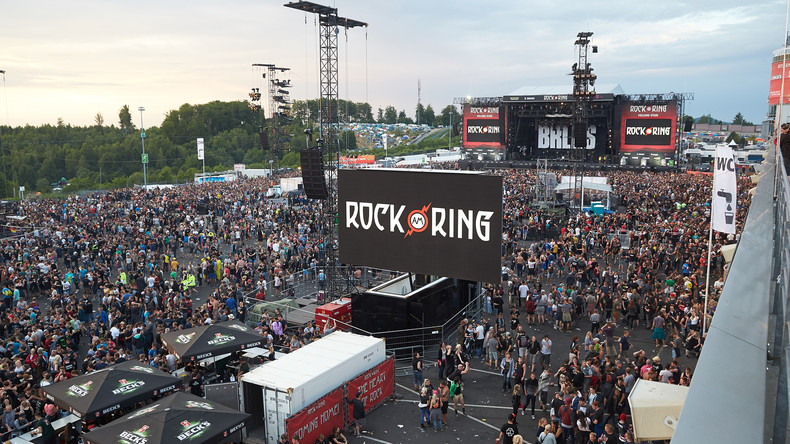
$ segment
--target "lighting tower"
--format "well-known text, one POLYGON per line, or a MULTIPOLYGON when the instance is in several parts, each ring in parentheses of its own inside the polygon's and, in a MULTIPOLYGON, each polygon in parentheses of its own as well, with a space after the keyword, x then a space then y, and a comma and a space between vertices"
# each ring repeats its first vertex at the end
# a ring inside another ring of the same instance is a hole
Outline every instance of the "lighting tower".
MULTIPOLYGON (((584 170, 583 163, 588 160, 587 147, 588 112, 590 103, 595 95, 594 84, 597 76, 592 73, 593 69, 588 61, 588 55, 590 39, 592 32, 579 32, 575 42, 578 52, 578 60, 572 67, 574 104, 572 121, 574 141, 571 151, 571 158, 573 162, 574 188, 574 195, 579 194, 579 211, 582 211, 583 194, 583 182, 584 170)), ((597 46, 592 46, 593 53, 597 53, 597 46)))
POLYGON ((338 216, 337 173, 339 166, 339 140, 338 93, 339 89, 338 70, 338 48, 337 37, 342 26, 347 29, 368 25, 363 22, 338 16, 336 8, 305 1, 289 2, 283 6, 319 15, 319 50, 320 82, 320 108, 319 119, 320 125, 319 148, 323 151, 328 173, 328 196, 323 206, 327 237, 324 246, 326 261, 326 287, 329 299, 334 299, 338 296, 344 281, 339 275, 336 246, 337 242, 336 220, 338 216))
POLYGON ((274 139, 273 148, 276 156, 290 139, 284 132, 284 128, 292 119, 290 113, 291 113, 292 103, 290 97, 290 92, 286 89, 291 87, 290 79, 280 78, 285 76, 291 70, 289 68, 270 65, 268 69, 269 85, 269 90, 270 126, 274 139))

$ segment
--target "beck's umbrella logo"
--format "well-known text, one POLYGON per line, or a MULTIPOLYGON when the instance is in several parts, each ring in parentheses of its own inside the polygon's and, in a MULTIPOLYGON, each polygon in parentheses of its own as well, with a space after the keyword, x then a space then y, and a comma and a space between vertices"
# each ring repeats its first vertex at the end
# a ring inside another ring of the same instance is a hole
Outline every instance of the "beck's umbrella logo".
POLYGON ((214 408, 210 403, 189 400, 185 402, 185 406, 191 408, 200 408, 208 410, 213 410, 214 408))
POLYGON ((230 342, 234 341, 236 339, 235 336, 222 334, 223 333, 216 333, 215 338, 209 341, 208 342, 209 345, 221 345, 230 342))
POLYGON ((120 442, 122 444, 147 444, 149 432, 148 433, 149 425, 144 425, 137 430, 131 431, 124 431, 119 434, 120 442))
POLYGON ((244 326, 237 324, 231 324, 226 326, 229 328, 232 328, 245 332, 249 330, 249 329, 244 326))
POLYGON ((429 205, 423 206, 421 210, 414 210, 409 214, 407 222, 409 229, 403 238, 410 236, 414 232, 420 233, 426 229, 428 225, 428 217, 427 212, 431 205, 431 203, 427 204, 429 205))
POLYGON ((186 344, 190 342, 195 335, 195 332, 184 335, 184 334, 178 336, 175 341, 178 343, 182 344, 186 344))
POLYGON ((132 370, 144 372, 149 374, 153 374, 154 372, 154 370, 153 369, 148 367, 140 366, 135 365, 135 366, 130 367, 130 370, 132 370))
POLYGON ((185 420, 180 423, 183 428, 181 433, 176 437, 181 441, 187 440, 191 440, 198 437, 204 433, 212 424, 207 421, 192 422, 185 420))
POLYGON ((156 404, 149 407, 139 410, 133 414, 128 417, 129 419, 134 418, 145 415, 152 412, 158 407, 159 407, 159 404, 156 404))
POLYGON ((87 381, 86 383, 79 385, 73 385, 68 388, 67 395, 82 397, 86 396, 89 392, 94 381, 87 381))
POLYGON ((115 395, 120 395, 124 394, 131 393, 137 390, 141 387, 145 385, 145 382, 141 380, 135 381, 129 381, 125 379, 120 379, 118 388, 111 391, 115 395))

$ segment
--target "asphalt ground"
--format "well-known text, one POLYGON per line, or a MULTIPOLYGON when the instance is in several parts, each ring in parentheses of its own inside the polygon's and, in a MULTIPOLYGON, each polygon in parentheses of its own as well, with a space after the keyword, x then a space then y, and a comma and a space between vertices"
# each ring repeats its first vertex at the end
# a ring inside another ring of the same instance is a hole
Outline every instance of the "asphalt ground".
MULTIPOLYGON (((435 443, 480 442, 492 443, 498 437, 500 428, 506 421, 507 416, 512 412, 511 392, 503 393, 502 387, 503 377, 498 373, 486 368, 479 357, 470 360, 470 372, 464 376, 464 395, 466 406, 466 414, 454 415, 451 401, 446 428, 441 432, 434 432, 430 425, 425 428, 420 427, 418 402, 419 396, 413 389, 413 375, 396 374, 395 401, 385 403, 367 416, 367 425, 361 438, 346 435, 350 442, 393 444, 400 443, 426 442, 435 443)), ((556 370, 567 357, 572 337, 579 336, 582 341, 591 324, 583 318, 572 332, 561 332, 548 325, 526 327, 527 334, 541 338, 547 333, 553 343, 552 368, 556 370)), ((650 357, 658 355, 663 363, 671 362, 671 347, 657 349, 651 337, 652 332, 643 326, 631 330, 632 352, 644 349, 650 357)), ((529 411, 523 416, 519 413, 517 420, 519 431, 527 442, 534 444, 538 421, 542 417, 550 419, 549 411, 542 412, 538 403, 536 410, 536 419, 532 420, 529 411)), ((428 365, 436 359, 430 355, 425 358, 426 366, 423 377, 430 379, 434 386, 438 386, 438 376, 436 368, 428 365)), ((697 359, 681 357, 679 362, 682 369, 695 366, 697 359)), ((625 328, 621 321, 615 331, 615 336, 619 337, 625 328)), ((549 391, 549 402, 557 388, 553 386, 549 391)), ((522 313, 522 326, 525 319, 522 313)))

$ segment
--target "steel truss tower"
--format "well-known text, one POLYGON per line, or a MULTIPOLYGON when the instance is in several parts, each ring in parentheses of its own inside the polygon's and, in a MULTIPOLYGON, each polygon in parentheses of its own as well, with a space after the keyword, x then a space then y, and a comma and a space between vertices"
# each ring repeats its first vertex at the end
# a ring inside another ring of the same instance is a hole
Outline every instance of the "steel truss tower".
MULTIPOLYGON (((579 32, 575 42, 578 52, 578 60, 572 67, 574 105, 572 122, 574 141, 571 148, 571 158, 573 162, 574 188, 572 199, 579 195, 579 211, 582 212, 583 194, 584 162, 588 161, 587 150, 588 111, 590 102, 595 95, 594 84, 597 77, 592 71, 591 65, 588 61, 588 55, 590 39, 592 32, 579 32)), ((593 52, 597 52, 597 47, 593 47, 593 52)))
POLYGON ((339 296, 347 286, 348 280, 341 277, 339 272, 337 252, 337 231, 336 222, 338 217, 337 172, 339 165, 339 135, 338 97, 339 87, 338 60, 338 46, 337 37, 341 27, 348 29, 367 25, 367 23, 343 17, 338 17, 336 8, 326 6, 304 1, 287 3, 283 6, 319 15, 320 110, 319 114, 320 128, 319 146, 323 152, 328 174, 328 196, 323 206, 323 218, 326 235, 324 245, 327 295, 330 300, 339 296))

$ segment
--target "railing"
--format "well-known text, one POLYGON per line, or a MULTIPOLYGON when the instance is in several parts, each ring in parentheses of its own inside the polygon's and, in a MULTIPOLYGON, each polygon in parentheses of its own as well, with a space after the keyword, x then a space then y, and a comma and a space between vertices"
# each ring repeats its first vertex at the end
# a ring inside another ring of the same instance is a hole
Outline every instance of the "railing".
MULTIPOLYGON (((437 354, 441 343, 453 345, 459 343, 457 335, 458 327, 462 319, 480 319, 484 315, 486 298, 485 289, 481 288, 468 304, 441 325, 431 326, 415 329, 409 329, 378 332, 370 332, 336 321, 339 328, 350 329, 356 333, 385 339, 387 355, 394 354, 396 358, 396 370, 401 370, 406 367, 410 368, 411 358, 415 352, 419 352, 424 356, 428 355, 425 362, 430 364, 437 354)), ((283 302, 279 307, 286 321, 296 313, 303 318, 313 313, 301 307, 288 306, 282 301, 286 296, 299 299, 316 299, 318 286, 317 278, 309 273, 301 273, 306 277, 302 280, 296 280, 289 289, 285 289, 278 294, 267 295, 265 301, 254 299, 254 291, 244 297, 249 309, 246 322, 249 326, 256 327, 260 321, 262 313, 253 311, 253 307, 259 302, 283 302), (315 285, 314 289, 308 285, 315 285), (291 287, 294 291, 290 292, 291 287)), ((348 269, 340 274, 348 273, 353 284, 365 288, 370 288, 389 278, 390 272, 358 267, 362 271, 360 279, 353 278, 353 269, 348 269)), ((275 303, 271 307, 278 307, 275 303)))
POLYGON ((788 318, 790 282, 790 189, 782 158, 772 146, 767 153, 761 176, 753 197, 746 222, 708 333, 672 442, 678 443, 718 442, 785 443, 788 437, 788 384, 787 369, 790 362, 790 341, 788 335, 788 318))
MULTIPOLYGON (((266 288, 263 292, 264 297, 263 301, 276 301, 286 298, 294 298, 317 299, 322 287, 318 276, 323 267, 316 267, 295 272, 283 277, 280 291, 275 288, 273 279, 266 281, 266 288)), ((362 267, 356 267, 340 266, 338 270, 339 279, 349 288, 354 287, 368 289, 382 283, 390 278, 391 271, 362 267), (354 274, 355 269, 360 269, 360 277, 356 278, 354 274)), ((255 298, 259 291, 257 288, 244 294, 245 303, 250 307, 263 300, 255 298)))

